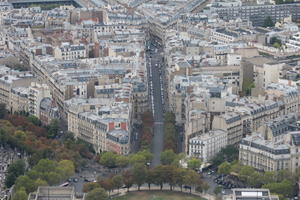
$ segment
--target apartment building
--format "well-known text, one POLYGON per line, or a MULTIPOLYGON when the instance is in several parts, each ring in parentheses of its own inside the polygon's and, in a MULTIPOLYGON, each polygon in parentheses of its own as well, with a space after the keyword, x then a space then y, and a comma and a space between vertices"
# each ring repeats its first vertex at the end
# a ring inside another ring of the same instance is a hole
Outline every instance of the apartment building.
MULTIPOLYGON (((26 72, 22 74, 14 74, 10 75, 10 74, 0 77, 0 103, 3 103, 7 105, 7 108, 11 109, 12 112, 12 105, 10 105, 11 101, 10 102, 11 93, 12 89, 18 87, 25 87, 30 85, 35 79, 32 74, 26 72)), ((15 97, 14 94, 13 97, 15 97)))
POLYGON ((189 139, 189 150, 188 155, 191 157, 199 158, 200 159, 205 163, 209 162, 218 152, 227 145, 227 140, 228 142, 227 136, 227 132, 223 130, 218 129, 216 130, 212 130, 208 132, 189 139))
POLYGON ((214 11, 218 14, 221 19, 228 20, 233 20, 239 18, 243 20, 249 20, 252 22, 254 26, 261 26, 264 24, 264 20, 268 17, 271 17, 272 21, 275 22, 282 20, 287 17, 292 16, 292 19, 296 20, 300 18, 300 4, 298 3, 294 4, 293 2, 293 4, 289 4, 269 5, 258 5, 248 6, 226 7, 219 7, 214 8, 214 11))
POLYGON ((266 140, 258 134, 253 134, 245 138, 241 141, 239 149, 239 160, 241 164, 251 166, 259 170, 266 171, 273 171, 286 169, 290 169, 290 150, 288 144, 280 144, 270 141, 266 140))
POLYGON ((297 86, 291 86, 282 84, 274 83, 273 83, 266 86, 265 92, 268 97, 268 98, 279 101, 282 101, 283 106, 282 104, 283 113, 286 114, 294 112, 298 112, 300 108, 299 105, 300 105, 300 101, 299 90, 297 86))
POLYGON ((252 134, 252 135, 242 139, 239 148, 239 159, 242 164, 251 166, 259 170, 268 171, 273 171, 285 169, 294 172, 299 167, 300 163, 299 159, 300 155, 299 151, 300 141, 300 131, 299 115, 289 115, 277 119, 267 123, 258 130, 258 132, 252 134))
POLYGON ((127 155, 130 151, 130 140, 132 121, 132 110, 131 105, 123 101, 118 102, 112 98, 100 98, 82 99, 74 98, 65 102, 66 104, 68 124, 68 130, 73 133, 76 138, 79 138, 93 145, 95 151, 99 153, 103 151, 112 151, 117 153, 127 155))
POLYGON ((242 117, 239 113, 233 112, 225 112, 227 113, 218 116, 214 116, 214 118, 212 122, 212 127, 213 129, 217 129, 224 130, 227 134, 227 144, 230 145, 238 144, 241 140, 243 137, 243 122, 242 117))
POLYGON ((81 44, 77 45, 73 44, 72 45, 68 43, 64 43, 59 47, 54 48, 54 56, 56 59, 65 60, 72 60, 86 58, 88 57, 87 49, 86 49, 85 45, 81 44))
POLYGON ((49 97, 47 98, 51 98, 50 90, 47 84, 40 84, 36 82, 32 82, 30 86, 29 87, 29 94, 28 98, 29 106, 29 114, 33 115, 39 118, 40 116, 40 106, 43 99, 49 97))
POLYGON ((20 112, 29 112, 29 88, 25 87, 15 87, 11 89, 9 100, 10 101, 8 105, 7 104, 7 108, 11 113, 20 112))

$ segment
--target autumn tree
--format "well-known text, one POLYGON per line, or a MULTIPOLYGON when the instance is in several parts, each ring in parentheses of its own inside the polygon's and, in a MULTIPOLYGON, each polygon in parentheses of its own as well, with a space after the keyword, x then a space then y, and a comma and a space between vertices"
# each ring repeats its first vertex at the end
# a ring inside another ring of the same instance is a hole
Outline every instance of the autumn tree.
POLYGON ((128 192, 129 190, 129 188, 133 185, 134 181, 132 172, 130 170, 126 170, 123 174, 123 180, 124 184, 127 189, 128 192))

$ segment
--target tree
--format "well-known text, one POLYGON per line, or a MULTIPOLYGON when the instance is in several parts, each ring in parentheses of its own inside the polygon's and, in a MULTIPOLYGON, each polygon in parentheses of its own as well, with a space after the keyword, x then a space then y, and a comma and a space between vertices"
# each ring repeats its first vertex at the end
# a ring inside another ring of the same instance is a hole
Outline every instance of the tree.
POLYGON ((35 180, 34 183, 34 187, 35 185, 34 191, 37 190, 38 187, 41 186, 46 186, 49 184, 44 180, 39 178, 35 180))
POLYGON ((292 182, 288 181, 289 180, 285 180, 281 182, 276 182, 263 185, 263 189, 264 188, 270 189, 270 192, 283 195, 285 197, 291 197, 293 193, 293 186, 292 182))
POLYGON ((57 170, 58 172, 62 177, 67 178, 73 175, 74 175, 75 171, 75 167, 72 161, 68 160, 62 160, 58 163, 57 170))
POLYGON ((126 170, 123 174, 123 181, 125 185, 125 186, 127 189, 128 192, 129 190, 129 188, 133 185, 134 181, 132 172, 128 170, 126 170))
POLYGON ((155 183, 154 178, 154 171, 151 169, 149 169, 146 176, 146 181, 145 181, 148 185, 149 191, 151 188, 151 184, 155 183))
POLYGON ((42 124, 40 120, 36 117, 32 115, 31 114, 28 118, 29 121, 33 123, 33 124, 37 126, 41 126, 42 124))
POLYGON ((95 182, 97 183, 93 182, 88 182, 90 183, 85 183, 83 186, 83 191, 84 193, 88 193, 88 192, 92 191, 92 190, 100 187, 99 183, 95 182))
POLYGON ((274 22, 273 22, 271 17, 269 15, 264 21, 264 25, 262 26, 267 27, 274 27, 275 26, 274 22))
POLYGON ((175 160, 177 156, 173 151, 174 150, 166 150, 162 152, 160 156, 161 162, 164 165, 168 165, 172 164, 175 160))
POLYGON ((22 188, 19 188, 13 196, 13 200, 27 200, 27 194, 24 187, 20 187, 22 188))
POLYGON ((238 148, 233 145, 229 145, 224 148, 212 159, 212 163, 215 165, 220 165, 221 163, 225 161, 232 162, 235 160, 238 160, 238 152, 239 154, 238 148))
POLYGON ((45 180, 47 181, 49 185, 52 185, 57 184, 65 177, 63 177, 59 174, 56 172, 45 172, 44 175, 45 180))
POLYGON ((220 165, 218 167, 218 173, 221 174, 229 174, 231 169, 231 164, 228 162, 226 161, 224 162, 220 165))
POLYGON ((164 170, 163 165, 160 165, 156 167, 153 170, 153 180, 154 184, 159 185, 161 190, 163 189, 163 185, 165 182, 166 181, 164 177, 164 170))
POLYGON ((100 163, 107 167, 111 168, 116 167, 116 161, 117 155, 115 153, 111 152, 104 152, 104 153, 100 155, 100 163))
POLYGON ((134 183, 138 186, 138 190, 140 190, 140 186, 144 183, 145 183, 146 174, 147 172, 146 168, 144 164, 139 163, 135 165, 134 165, 133 169, 132 173, 133 171, 133 177, 134 183))
POLYGON ((59 124, 58 120, 52 120, 49 125, 48 128, 48 138, 50 138, 54 139, 56 136, 57 138, 57 136, 59 132, 59 124))
POLYGON ((87 193, 86 198, 86 200, 107 200, 108 198, 108 196, 106 192, 103 188, 99 187, 100 188, 96 188, 91 191, 87 193))
POLYGON ((200 168, 201 164, 201 163, 200 159, 195 158, 191 158, 193 159, 190 159, 187 163, 188 168, 191 169, 196 170, 200 168))
POLYGON ((214 194, 217 195, 219 195, 222 191, 222 187, 221 186, 217 186, 214 190, 214 194))
POLYGON ((177 168, 175 174, 176 174, 175 179, 176 186, 177 184, 181 189, 182 192, 182 187, 184 184, 184 177, 186 173, 186 169, 181 168, 177 168))
POLYGON ((2 103, 0 103, 0 119, 3 119, 5 116, 7 112, 6 109, 6 104, 2 103))
POLYGON ((57 166, 57 162, 52 160, 46 159, 42 159, 37 163, 39 164, 35 165, 33 169, 37 171, 42 173, 55 171, 55 170, 57 166))
POLYGON ((119 167, 123 168, 127 166, 128 166, 129 162, 129 158, 125 156, 119 155, 121 156, 117 156, 116 161, 116 165, 119 167))
POLYGON ((240 179, 247 182, 247 184, 249 180, 248 180, 250 177, 255 171, 255 169, 253 167, 249 166, 243 166, 240 171, 239 176, 240 179))
MULTIPOLYGON (((200 185, 201 183, 200 177, 199 174, 192 170, 187 170, 183 178, 184 180, 184 184, 186 185, 193 186, 195 187, 200 185)), ((191 192, 191 187, 190 189, 190 194, 191 192)))
POLYGON ((118 190, 122 187, 123 183, 123 177, 121 175, 117 175, 113 177, 112 180, 112 181, 114 188, 117 188, 118 190))
POLYGON ((98 180, 98 182, 100 185, 102 187, 107 191, 110 193, 111 190, 112 192, 113 188, 113 184, 111 179, 109 178, 102 180, 98 180))
POLYGON ((35 189, 35 185, 33 180, 31 179, 26 175, 22 176, 20 176, 17 178, 15 186, 17 190, 23 187, 24 187, 27 194, 34 191, 35 189))
POLYGON ((7 174, 5 182, 6 187, 9 188, 15 183, 17 177, 24 174, 25 170, 25 162, 22 160, 17 160, 17 161, 13 163, 8 167, 7 174))

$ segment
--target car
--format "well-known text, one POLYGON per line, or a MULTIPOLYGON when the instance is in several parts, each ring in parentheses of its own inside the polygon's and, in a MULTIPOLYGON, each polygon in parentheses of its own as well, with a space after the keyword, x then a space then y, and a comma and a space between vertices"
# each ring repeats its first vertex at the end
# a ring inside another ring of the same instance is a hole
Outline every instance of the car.
POLYGON ((74 182, 78 182, 78 179, 76 178, 73 179, 74 182))

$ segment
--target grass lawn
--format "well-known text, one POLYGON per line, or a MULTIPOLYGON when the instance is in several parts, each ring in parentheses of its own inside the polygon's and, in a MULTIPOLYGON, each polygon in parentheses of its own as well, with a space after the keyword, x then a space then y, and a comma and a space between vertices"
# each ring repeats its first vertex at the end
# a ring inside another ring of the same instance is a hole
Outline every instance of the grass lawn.
POLYGON ((144 191, 140 192, 131 192, 125 195, 125 196, 113 198, 113 200, 204 200, 206 199, 178 192, 172 192, 162 191, 164 192, 156 191, 144 191))

